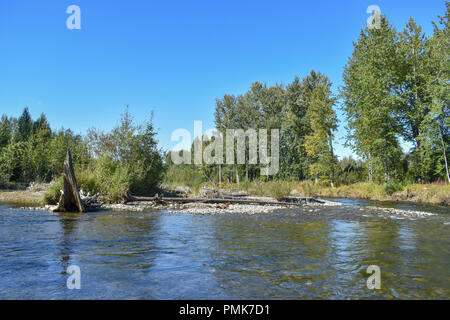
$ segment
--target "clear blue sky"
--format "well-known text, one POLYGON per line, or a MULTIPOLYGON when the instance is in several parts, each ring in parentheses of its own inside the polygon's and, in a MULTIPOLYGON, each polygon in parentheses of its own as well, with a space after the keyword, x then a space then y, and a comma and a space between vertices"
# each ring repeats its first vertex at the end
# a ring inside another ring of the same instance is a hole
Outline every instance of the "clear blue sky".
MULTIPOLYGON (((81 134, 91 127, 107 130, 116 125, 125 106, 129 103, 131 112, 137 121, 149 117, 151 110, 155 111, 155 124, 158 129, 160 145, 167 150, 177 143, 169 141, 172 131, 178 128, 185 128, 193 132, 193 120, 203 120, 204 129, 212 127, 215 98, 228 94, 243 94, 255 80, 271 85, 290 82, 296 75, 303 77, 313 68, 329 75, 336 91, 341 84, 343 68, 352 51, 352 41, 356 40, 368 17, 366 10, 369 5, 376 4, 397 29, 402 29, 409 17, 413 16, 429 35, 433 32, 431 22, 445 11, 445 0, 414 1, 410 0, 382 1, 378 0, 328 1, 323 0, 307 1, 189 0, 177 1, 95 0, 49 1, 1 0, 0 5, 0 112, 17 117, 26 105, 35 119, 42 111, 46 114, 53 128, 70 128, 81 134), (81 8, 81 30, 67 30, 66 25, 66 8, 74 3, 81 8)), ((341 121, 336 140, 337 154, 341 156, 352 154, 342 146, 345 122, 341 121)))

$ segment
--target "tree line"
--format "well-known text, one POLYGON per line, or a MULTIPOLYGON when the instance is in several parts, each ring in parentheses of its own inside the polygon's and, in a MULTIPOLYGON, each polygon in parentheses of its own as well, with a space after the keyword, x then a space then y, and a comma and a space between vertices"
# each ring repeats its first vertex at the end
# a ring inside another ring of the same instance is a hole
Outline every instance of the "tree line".
MULTIPOLYGON (((244 164, 202 165, 173 165, 170 160, 158 147, 152 120, 136 125, 126 109, 119 124, 108 133, 91 128, 84 137, 66 129, 52 130, 44 114, 33 121, 26 107, 19 118, 2 116, 0 122, 0 186, 11 182, 50 181, 60 176, 66 152, 70 148, 81 185, 88 191, 105 193, 118 198, 125 188, 136 193, 150 193, 165 177, 175 182, 183 177, 190 181, 233 182, 264 180, 284 180, 293 181, 312 180, 334 186, 337 182, 347 184, 360 181, 422 183, 440 180, 450 181, 448 158, 450 137, 449 126, 449 25, 450 3, 446 1, 446 14, 438 19, 432 35, 427 36, 411 17, 403 31, 397 32, 385 16, 381 17, 380 28, 364 28, 354 44, 354 50, 344 69, 343 84, 338 93, 332 93, 332 83, 326 74, 313 70, 303 78, 297 77, 290 83, 271 86, 255 81, 246 93, 239 95, 227 94, 216 100, 214 116, 217 130, 225 134, 226 129, 266 129, 270 136, 271 129, 280 129, 280 169, 275 176, 260 176, 261 164, 251 164, 248 160, 248 141, 246 142, 247 156, 244 164), (360 157, 356 160, 351 158, 337 159, 333 144, 338 124, 336 107, 341 107, 347 124, 346 144, 360 157), (406 142, 413 147, 404 153, 401 145, 406 142)), ((201 142, 207 146, 213 140, 206 138, 201 142)))
POLYGON ((163 159, 164 155, 157 145, 156 135, 151 116, 149 120, 139 124, 135 123, 126 108, 118 125, 108 132, 92 128, 83 136, 75 133, 69 129, 52 130, 44 113, 36 120, 32 119, 29 111, 26 107, 19 118, 10 117, 3 115, 0 121, 0 186, 7 186, 11 182, 49 182, 53 180, 58 180, 53 201, 58 199, 61 181, 60 177, 63 171, 63 165, 67 150, 71 150, 77 177, 80 186, 86 192, 107 194, 113 199, 120 198, 121 193, 127 189, 136 193, 148 193, 156 189, 161 181, 164 167, 163 159))
POLYGON ((449 25, 450 3, 446 2, 446 13, 434 26, 434 34, 428 38, 411 17, 402 32, 397 32, 389 23, 386 17, 382 17, 379 29, 366 29, 362 31, 344 71, 344 85, 341 91, 344 112, 346 116, 349 130, 348 143, 367 163, 369 182, 381 175, 386 183, 393 178, 400 180, 404 177, 411 181, 420 182, 430 182, 439 179, 444 179, 450 182, 448 163, 449 129, 450 116, 449 101, 449 25), (407 154, 403 154, 399 141, 409 142, 413 147, 407 154))
POLYGON ((28 108, 25 108, 23 112, 19 118, 10 117, 3 115, 0 121, 0 182, 20 182, 27 183, 33 181, 49 181, 54 177, 62 173, 64 157, 68 149, 72 150, 74 157, 74 162, 79 166, 85 166, 89 157, 87 146, 83 142, 83 138, 70 130, 66 130, 52 131, 44 113, 39 118, 34 121, 31 117, 28 108))
MULTIPOLYGON (((286 85, 278 84, 268 87, 260 82, 254 82, 246 93, 239 95, 227 94, 217 100, 214 113, 216 128, 224 136, 227 129, 280 129, 280 170, 274 177, 260 177, 259 172, 260 165, 248 164, 236 164, 189 166, 202 172, 209 180, 235 182, 263 179, 288 180, 313 180, 330 184, 355 182, 355 177, 361 181, 421 183, 443 180, 450 182, 448 159, 450 137, 449 130, 449 29, 448 22, 450 4, 446 1, 446 12, 434 25, 434 33, 428 37, 411 17, 403 30, 398 33, 385 16, 380 17, 380 28, 364 28, 354 46, 354 50, 345 67, 343 75, 344 84, 336 95, 332 93, 329 76, 314 70, 302 79, 298 77, 286 85), (359 156, 359 160, 347 159, 337 160, 333 144, 338 122, 335 111, 338 106, 343 111, 347 125, 346 144, 359 156), (401 143, 408 143, 413 147, 406 152, 402 151, 401 143)), ((204 144, 212 142, 204 137, 204 144)), ((179 169, 187 171, 188 165, 179 169)))

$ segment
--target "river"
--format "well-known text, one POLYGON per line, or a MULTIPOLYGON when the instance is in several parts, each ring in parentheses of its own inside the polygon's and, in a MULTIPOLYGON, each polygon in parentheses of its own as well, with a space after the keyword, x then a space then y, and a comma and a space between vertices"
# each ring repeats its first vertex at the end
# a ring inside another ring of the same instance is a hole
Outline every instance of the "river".
POLYGON ((450 299, 450 208, 394 203, 382 203, 357 200, 333 199, 344 205, 324 207, 306 207, 252 215, 242 213, 207 215, 196 215, 159 211, 138 213, 112 212, 107 211, 83 214, 59 214, 0 206, 0 299, 450 299), (381 290, 371 290, 366 287, 367 269, 371 265, 378 265, 381 271, 381 290), (66 283, 68 277, 67 268, 72 265, 79 266, 81 273, 81 290, 68 290, 66 283), (399 214, 381 208, 396 208, 401 210, 399 214), (417 212, 428 212, 432 215, 417 212))

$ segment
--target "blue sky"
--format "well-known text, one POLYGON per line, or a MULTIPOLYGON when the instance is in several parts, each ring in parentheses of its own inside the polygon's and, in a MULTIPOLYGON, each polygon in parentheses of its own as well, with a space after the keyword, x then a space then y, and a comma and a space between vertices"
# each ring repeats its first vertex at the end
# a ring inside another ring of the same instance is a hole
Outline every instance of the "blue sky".
MULTIPOLYGON (((411 1, 354 0, 350 1, 282 1, 217 0, 151 1, 109 1, 95 0, 49 1, 1 0, 0 5, 0 67, 0 112, 17 117, 27 105, 34 118, 42 112, 46 114, 53 128, 70 128, 81 134, 91 127, 108 130, 117 124, 125 105, 129 104, 131 113, 137 121, 148 118, 152 109, 155 113, 154 122, 159 131, 158 137, 161 147, 168 149, 178 143, 169 141, 172 131, 183 127, 193 132, 193 120, 203 120, 203 130, 214 126, 213 117, 215 99, 226 94, 241 94, 248 90, 252 82, 259 81, 272 85, 291 82, 296 75, 303 77, 312 69, 328 74, 334 84, 334 92, 342 83, 342 72, 347 59, 352 54, 352 42, 356 40, 368 17, 366 10, 369 5, 378 5, 394 26, 400 31, 412 15, 428 35, 432 33, 432 22, 445 12, 445 0, 411 1), (66 8, 73 3, 81 8, 81 30, 68 30, 66 8)), ((345 133, 342 114, 338 112, 341 122, 336 138, 336 151, 339 156, 351 155, 351 151, 342 146, 345 133)))

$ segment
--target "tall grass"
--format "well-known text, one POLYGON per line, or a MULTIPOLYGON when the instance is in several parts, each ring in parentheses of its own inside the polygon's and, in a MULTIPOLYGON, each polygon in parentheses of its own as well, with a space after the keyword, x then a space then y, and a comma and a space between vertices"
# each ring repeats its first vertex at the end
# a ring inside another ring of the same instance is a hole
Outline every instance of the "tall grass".
POLYGON ((19 191, 0 191, 0 203, 11 205, 30 206, 30 207, 41 206, 43 205, 42 198, 42 193, 38 192, 32 192, 23 190, 19 191))
POLYGON ((163 179, 163 183, 169 187, 173 189, 178 186, 187 187, 190 189, 192 194, 198 194, 201 187, 206 183, 206 179, 202 173, 198 170, 194 170, 188 165, 180 165, 178 166, 170 166, 164 175, 163 179))
POLYGON ((450 205, 450 184, 416 184, 404 185, 394 182, 386 184, 379 184, 367 182, 361 182, 349 185, 341 185, 335 188, 324 185, 316 184, 310 181, 296 182, 281 181, 261 182, 247 182, 243 183, 239 186, 235 184, 228 184, 228 188, 236 188, 247 191, 250 195, 261 196, 268 196, 276 198, 282 198, 290 194, 291 190, 296 190, 298 196, 313 197, 348 198, 363 199, 385 201, 409 201, 426 203, 431 204, 450 205))

